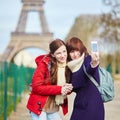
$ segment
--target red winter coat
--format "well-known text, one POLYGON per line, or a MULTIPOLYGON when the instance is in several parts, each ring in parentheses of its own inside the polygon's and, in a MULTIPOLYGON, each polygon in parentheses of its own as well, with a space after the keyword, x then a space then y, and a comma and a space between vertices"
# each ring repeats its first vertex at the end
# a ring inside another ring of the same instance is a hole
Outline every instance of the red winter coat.
MULTIPOLYGON (((35 71, 32 79, 32 83, 31 86, 32 90, 27 104, 27 108, 31 111, 38 115, 40 115, 41 111, 45 104, 49 95, 59 95, 61 94, 61 90, 62 86, 52 85, 50 84, 48 65, 50 63, 50 59, 49 55, 40 55, 42 56, 38 56, 35 61, 37 65, 37 67, 35 71), (49 82, 48 82, 45 83, 46 78, 49 82)), ((68 112, 68 103, 67 98, 62 106, 63 111, 64 115, 68 112)))

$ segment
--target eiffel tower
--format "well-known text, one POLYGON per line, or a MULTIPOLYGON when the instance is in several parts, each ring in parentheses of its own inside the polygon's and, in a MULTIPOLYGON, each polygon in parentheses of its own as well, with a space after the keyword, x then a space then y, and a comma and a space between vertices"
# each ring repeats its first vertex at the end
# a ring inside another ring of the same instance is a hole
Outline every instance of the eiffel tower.
POLYGON ((43 5, 46 2, 43 0, 22 0, 23 3, 21 11, 17 25, 17 26, 15 31, 11 33, 11 39, 3 54, 1 58, 1 61, 4 61, 11 62, 17 53, 19 52, 23 49, 27 48, 32 47, 43 49, 43 50, 48 51, 48 47, 49 43, 53 40, 53 33, 50 32, 48 26, 44 12, 43 5), (38 12, 39 16, 41 31, 40 33, 28 33, 24 30, 26 30, 27 19, 28 17, 28 13, 32 11, 37 12, 38 12))

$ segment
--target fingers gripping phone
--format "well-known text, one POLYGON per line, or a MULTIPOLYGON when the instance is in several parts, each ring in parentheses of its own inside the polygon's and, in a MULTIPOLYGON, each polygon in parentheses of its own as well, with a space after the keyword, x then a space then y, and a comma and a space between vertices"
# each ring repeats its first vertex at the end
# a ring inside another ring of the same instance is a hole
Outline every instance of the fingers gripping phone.
POLYGON ((96 41, 91 41, 91 48, 92 52, 96 52, 97 54, 98 50, 98 42, 96 41))

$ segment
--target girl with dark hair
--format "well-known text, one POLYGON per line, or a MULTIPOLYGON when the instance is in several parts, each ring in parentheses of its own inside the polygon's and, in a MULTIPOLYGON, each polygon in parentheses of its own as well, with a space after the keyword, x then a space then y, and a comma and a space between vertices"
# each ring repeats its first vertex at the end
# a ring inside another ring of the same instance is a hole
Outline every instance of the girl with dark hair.
POLYGON ((59 39, 55 39, 57 40, 52 41, 49 46, 50 52, 49 54, 45 55, 38 56, 35 61, 36 61, 37 67, 33 75, 31 86, 32 90, 27 104, 27 108, 29 109, 32 119, 33 120, 62 120, 58 112, 59 110, 59 108, 61 105, 64 115, 66 114, 68 110, 67 93, 70 93, 72 89, 72 85, 67 83, 69 82, 69 79, 67 72, 66 74, 67 69, 66 65, 67 57, 67 52, 65 43, 61 40, 59 39))
POLYGON ((98 71, 99 61, 99 57, 98 53, 91 53, 91 55, 88 54, 87 49, 83 43, 79 38, 75 37, 74 37, 70 39, 69 39, 66 44, 67 45, 68 55, 69 62, 67 64, 71 71, 72 72, 71 77, 71 82, 73 86, 73 90, 76 94, 75 98, 74 103, 72 114, 70 120, 104 120, 104 107, 102 99, 97 87, 93 84, 91 80, 88 78, 83 69, 83 65, 85 66, 87 73, 88 73, 93 76, 98 83, 100 83, 99 75, 98 71))

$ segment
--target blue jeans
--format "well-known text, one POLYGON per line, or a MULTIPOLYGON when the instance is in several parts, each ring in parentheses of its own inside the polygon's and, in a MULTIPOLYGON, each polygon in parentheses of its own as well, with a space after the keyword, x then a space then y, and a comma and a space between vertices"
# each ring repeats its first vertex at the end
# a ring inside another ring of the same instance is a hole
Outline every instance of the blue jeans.
POLYGON ((32 120, 62 120, 62 119, 59 114, 58 112, 52 113, 47 113, 43 111, 42 111, 40 115, 36 115, 36 114, 32 112, 30 113, 32 118, 32 120))

